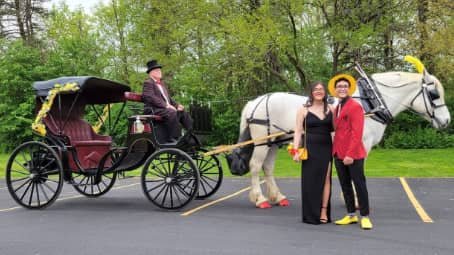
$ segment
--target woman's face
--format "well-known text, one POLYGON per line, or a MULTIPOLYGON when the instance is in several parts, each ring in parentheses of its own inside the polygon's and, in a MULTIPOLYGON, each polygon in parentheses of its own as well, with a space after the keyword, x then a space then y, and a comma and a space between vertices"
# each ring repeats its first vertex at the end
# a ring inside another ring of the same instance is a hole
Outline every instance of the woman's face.
POLYGON ((326 94, 326 92, 324 88, 320 83, 313 88, 312 95, 314 99, 314 100, 321 101, 322 101, 326 94))

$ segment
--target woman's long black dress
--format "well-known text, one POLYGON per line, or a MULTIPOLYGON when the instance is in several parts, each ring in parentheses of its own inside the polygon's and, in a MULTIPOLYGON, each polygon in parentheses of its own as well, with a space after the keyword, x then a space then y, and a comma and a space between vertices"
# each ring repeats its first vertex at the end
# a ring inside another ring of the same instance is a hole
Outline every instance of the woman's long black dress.
MULTIPOLYGON (((325 180, 329 169, 330 185, 331 182, 332 142, 331 133, 333 130, 332 112, 329 112, 324 119, 319 119, 317 115, 309 111, 308 112, 305 119, 306 123, 306 139, 308 154, 308 159, 302 162, 302 216, 303 222, 313 224, 320 224, 320 214, 322 206, 322 198, 325 180)), ((330 200, 329 198, 327 209, 328 222, 331 222, 330 209, 330 200)))

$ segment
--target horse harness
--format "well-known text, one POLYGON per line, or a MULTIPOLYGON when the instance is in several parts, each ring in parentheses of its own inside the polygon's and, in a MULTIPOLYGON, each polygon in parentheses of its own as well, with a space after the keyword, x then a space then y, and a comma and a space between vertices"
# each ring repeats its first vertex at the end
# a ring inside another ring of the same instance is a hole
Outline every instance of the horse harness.
MULTIPOLYGON (((268 108, 269 100, 270 96, 271 98, 272 93, 267 93, 269 94, 264 95, 260 100, 255 106, 249 117, 246 120, 248 126, 251 124, 261 125, 265 125, 267 128, 267 135, 269 136, 271 133, 271 124, 269 114, 269 106, 268 108), (254 115, 258 107, 265 99, 265 103, 266 111, 266 119, 260 119, 254 118, 254 115)), ((281 145, 279 144, 289 141, 293 139, 291 136, 290 138, 280 139, 274 140, 276 141, 271 141, 269 138, 266 143, 258 144, 254 146, 261 146, 266 145, 270 147, 275 144, 281 145)), ((288 134, 292 134, 295 132, 293 131, 289 131, 284 129, 280 127, 275 124, 272 125, 272 126, 288 134)))
POLYGON ((360 97, 353 97, 355 98, 359 98, 362 105, 366 113, 366 115, 370 115, 372 119, 382 124, 387 124, 392 123, 393 117, 381 95, 380 91, 377 88, 373 80, 365 78, 359 78, 357 81, 360 97))
POLYGON ((430 76, 426 73, 424 73, 423 76, 422 81, 422 85, 421 89, 415 96, 411 101, 410 106, 413 106, 414 102, 419 95, 422 94, 423 96, 423 100, 426 112, 432 120, 436 121, 438 124, 442 124, 436 119, 435 114, 435 110, 438 108, 446 106, 446 104, 444 104, 439 101, 440 99, 440 94, 437 89, 435 83, 433 79, 426 79, 430 76))
MULTIPOLYGON (((425 110, 425 112, 431 119, 439 124, 441 124, 435 116, 435 109, 446 106, 446 104, 440 103, 440 95, 436 87, 435 82, 431 79, 426 71, 424 71, 422 82, 422 86, 419 92, 414 96, 409 105, 404 105, 407 109, 414 113, 418 115, 424 116, 424 114, 416 111, 412 109, 413 106, 416 99, 422 94, 425 110)), ((385 87, 391 87, 384 84, 385 87)))

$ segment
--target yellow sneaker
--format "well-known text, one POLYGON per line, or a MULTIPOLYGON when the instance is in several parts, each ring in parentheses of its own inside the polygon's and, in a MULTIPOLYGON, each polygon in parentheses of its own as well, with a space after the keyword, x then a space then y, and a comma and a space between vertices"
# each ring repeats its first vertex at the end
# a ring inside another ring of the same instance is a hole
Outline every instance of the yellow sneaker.
POLYGON ((361 228, 367 230, 369 230, 373 228, 373 226, 369 218, 370 217, 362 217, 361 220, 361 228))
POLYGON ((354 216, 347 215, 345 216, 341 219, 336 221, 335 222, 336 225, 346 225, 356 223, 358 222, 358 218, 355 214, 354 216))

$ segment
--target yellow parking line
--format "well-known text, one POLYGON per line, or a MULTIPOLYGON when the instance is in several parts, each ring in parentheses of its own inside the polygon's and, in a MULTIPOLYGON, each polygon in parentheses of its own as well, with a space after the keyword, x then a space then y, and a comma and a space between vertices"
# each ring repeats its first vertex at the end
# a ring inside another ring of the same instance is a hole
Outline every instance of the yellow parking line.
MULTIPOLYGON (((226 196, 222 197, 218 199, 202 205, 198 207, 192 209, 181 214, 181 216, 188 216, 198 211, 223 201, 236 196, 242 193, 251 189, 251 186, 248 187, 243 189, 242 189, 236 192, 226 196)), ((266 181, 261 181, 260 184, 262 184, 266 181)))
POLYGON ((399 177, 401 183, 403 188, 407 195, 410 201, 414 207, 416 211, 419 215, 423 222, 428 223, 433 223, 433 221, 430 216, 429 216, 421 205, 418 201, 414 195, 407 182, 404 177, 399 177))
MULTIPOLYGON (((60 201, 72 199, 83 197, 86 197, 82 195, 72 195, 74 196, 63 197, 56 200, 56 201, 60 201)), ((116 187, 112 188, 112 190, 116 190, 131 187, 139 184, 141 183, 132 183, 134 184, 130 184, 116 187)), ((10 208, 0 209, 0 212, 5 212, 12 211, 17 209, 24 208, 21 206, 15 206, 10 208)))

